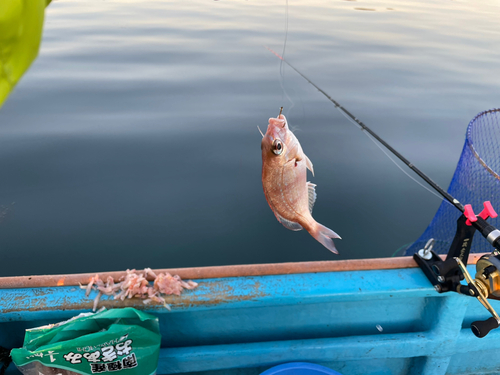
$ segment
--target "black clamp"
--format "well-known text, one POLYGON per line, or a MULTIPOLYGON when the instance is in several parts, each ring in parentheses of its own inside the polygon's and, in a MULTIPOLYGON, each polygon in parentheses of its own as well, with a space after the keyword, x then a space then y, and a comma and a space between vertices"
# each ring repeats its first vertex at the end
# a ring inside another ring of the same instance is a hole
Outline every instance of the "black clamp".
POLYGON ((479 321, 471 323, 471 330, 478 337, 484 337, 493 329, 498 328, 500 324, 500 318, 487 300, 488 296, 500 297, 500 290, 494 290, 500 279, 500 231, 486 222, 487 217, 497 217, 496 213, 489 202, 485 202, 483 211, 477 217, 469 204, 464 207, 464 213, 457 221, 457 230, 445 260, 433 251, 430 239, 425 248, 414 254, 414 259, 432 284, 438 293, 455 292, 477 298, 490 313, 493 316, 485 321, 479 321), (493 253, 481 257, 476 266, 478 270, 475 280, 471 277, 466 268, 474 234, 477 230, 496 248, 493 253), (465 277, 467 285, 460 283, 465 277))

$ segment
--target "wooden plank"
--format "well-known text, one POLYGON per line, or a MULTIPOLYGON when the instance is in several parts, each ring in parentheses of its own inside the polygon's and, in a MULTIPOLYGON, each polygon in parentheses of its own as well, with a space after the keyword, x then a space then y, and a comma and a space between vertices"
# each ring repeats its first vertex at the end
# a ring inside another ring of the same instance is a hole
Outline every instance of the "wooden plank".
MULTIPOLYGON (((303 274, 256 276, 199 280, 199 286, 192 290, 187 290, 180 296, 171 295, 166 297, 167 303, 171 305, 173 312, 184 310, 189 312, 224 308, 229 309, 241 309, 279 305, 297 305, 298 300, 302 303, 314 303, 350 301, 360 301, 364 303, 374 300, 381 300, 389 298, 425 298, 437 294, 420 269, 413 269, 377 270, 370 270, 358 272, 312 273, 303 274)), ((6 322, 20 316, 24 319, 33 319, 39 313, 58 314, 61 310, 77 312, 91 310, 97 291, 92 291, 89 297, 85 297, 85 291, 76 286, 60 286, 62 287, 18 288, 0 290, 0 322, 6 322)), ((107 296, 102 296, 99 306, 108 308, 132 306, 150 312, 173 315, 160 304, 143 304, 141 299, 134 298, 123 301, 107 296)))
MULTIPOLYGON (((178 275, 183 279, 206 279, 251 276, 257 276, 291 274, 369 270, 400 269, 418 267, 412 257, 381 258, 348 260, 286 263, 239 265, 206 267, 163 269, 155 269, 156 273, 167 272, 173 275, 178 275)), ((87 284, 94 273, 84 273, 84 274, 21 276, 0 278, 0 289, 30 288, 64 286, 76 286, 80 284, 87 284)), ((110 276, 117 280, 126 273, 122 271, 98 273, 103 280, 110 276)), ((470 254, 468 264, 474 264, 484 254, 470 254)))

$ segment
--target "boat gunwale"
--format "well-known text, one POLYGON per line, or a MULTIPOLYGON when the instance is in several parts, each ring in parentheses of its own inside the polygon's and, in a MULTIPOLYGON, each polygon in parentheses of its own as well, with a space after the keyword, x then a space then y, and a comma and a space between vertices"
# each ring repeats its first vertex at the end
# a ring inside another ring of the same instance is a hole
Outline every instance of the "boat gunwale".
MULTIPOLYGON (((299 262, 239 265, 199 267, 164 269, 154 269, 154 273, 169 273, 173 275, 178 275, 183 279, 209 279, 235 277, 243 277, 296 274, 351 271, 402 269, 419 267, 411 255, 403 257, 380 258, 327 261, 299 262)), ((89 283, 90 278, 97 274, 93 273, 69 274, 0 277, 0 289, 32 288, 66 286, 76 286, 89 283)), ((96 272, 103 281, 109 276, 116 280, 125 275, 126 271, 116 271, 112 272, 96 272)), ((468 264, 475 264, 484 253, 478 253, 469 255, 468 264)), ((440 255, 444 259, 446 255, 440 255)))

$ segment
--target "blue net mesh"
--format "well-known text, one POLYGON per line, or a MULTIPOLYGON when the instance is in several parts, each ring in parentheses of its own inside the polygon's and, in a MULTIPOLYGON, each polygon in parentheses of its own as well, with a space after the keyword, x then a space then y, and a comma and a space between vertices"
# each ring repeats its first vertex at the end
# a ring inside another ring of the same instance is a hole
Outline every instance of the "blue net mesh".
MULTIPOLYGON (((463 204, 471 204, 476 215, 483 210, 483 201, 491 201, 494 209, 500 214, 500 109, 493 109, 478 114, 468 125, 465 142, 460 159, 449 187, 448 192, 463 204)), ((447 253, 456 231, 456 222, 462 213, 447 201, 443 201, 431 223, 417 241, 410 245, 406 251, 406 255, 411 255, 423 247, 430 238, 435 238, 434 250, 438 253, 447 253)), ((492 247, 480 233, 475 234, 472 246, 471 252, 492 252, 492 247)), ((498 228, 500 224, 500 216, 494 219, 488 219, 489 223, 498 228)))

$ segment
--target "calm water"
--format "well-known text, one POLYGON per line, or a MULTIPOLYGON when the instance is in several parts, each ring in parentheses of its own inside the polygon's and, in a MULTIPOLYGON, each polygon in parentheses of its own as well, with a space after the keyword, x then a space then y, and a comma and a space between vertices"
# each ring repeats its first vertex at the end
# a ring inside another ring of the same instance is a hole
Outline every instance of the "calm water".
MULTIPOLYGON (((384 257, 420 236, 441 202, 404 175, 357 129, 349 123, 322 95, 288 67, 280 75, 280 61, 263 46, 283 51, 287 9, 285 1, 145 1, 59 0, 48 6, 41 54, 0 111, 0 244, 2 255, 1 276, 151 268, 384 257), (276 116, 281 105, 315 170, 318 197, 314 215, 319 222, 337 231, 344 239, 336 242, 341 255, 333 255, 305 232, 292 232, 279 225, 264 199, 260 178, 261 162, 259 125, 264 130, 268 118, 276 116)), ((467 124, 478 112, 500 104, 500 7, 496 1, 298 1, 288 1, 288 28, 285 57, 293 64, 443 186, 447 187, 459 157, 467 124)))

